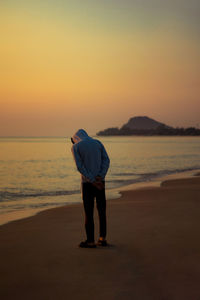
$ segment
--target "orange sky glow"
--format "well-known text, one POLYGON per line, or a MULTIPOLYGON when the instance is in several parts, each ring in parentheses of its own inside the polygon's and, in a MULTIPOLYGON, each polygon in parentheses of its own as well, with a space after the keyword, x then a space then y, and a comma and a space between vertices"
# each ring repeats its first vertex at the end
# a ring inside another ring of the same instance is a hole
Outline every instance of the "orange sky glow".
POLYGON ((152 0, 138 1, 123 1, 123 5, 118 1, 83 1, 60 1, 54 2, 47 0, 43 6, 40 1, 22 1, 8 0, 0 4, 0 33, 1 37, 0 60, 0 136, 63 136, 70 135, 79 128, 85 128, 91 135, 107 127, 121 126, 131 117, 139 115, 146 115, 172 126, 200 126, 200 61, 199 16, 193 14, 200 10, 200 5, 194 0, 189 2, 176 0, 168 2, 168 6, 161 1, 152 0))

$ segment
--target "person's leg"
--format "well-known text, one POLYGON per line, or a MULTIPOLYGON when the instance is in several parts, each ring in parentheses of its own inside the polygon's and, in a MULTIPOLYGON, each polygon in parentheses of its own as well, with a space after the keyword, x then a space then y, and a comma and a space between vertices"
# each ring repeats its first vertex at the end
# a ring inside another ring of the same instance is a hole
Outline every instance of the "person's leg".
POLYGON ((106 227, 106 203, 105 188, 101 190, 96 189, 96 196, 97 208, 99 216, 99 230, 100 238, 105 239, 106 237, 107 230, 106 227))
POLYGON ((84 207, 85 215, 85 227, 87 238, 87 242, 89 243, 93 243, 94 241, 94 222, 93 218, 94 202, 94 194, 93 187, 91 183, 82 183, 82 194, 84 207))

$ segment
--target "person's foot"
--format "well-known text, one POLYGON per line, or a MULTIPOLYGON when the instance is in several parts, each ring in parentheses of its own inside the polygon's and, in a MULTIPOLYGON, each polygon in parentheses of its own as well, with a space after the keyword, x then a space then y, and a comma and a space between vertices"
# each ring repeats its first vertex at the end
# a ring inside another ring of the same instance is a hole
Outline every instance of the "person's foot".
POLYGON ((100 237, 97 243, 98 247, 99 246, 105 247, 109 245, 108 244, 105 238, 100 237))
POLYGON ((96 248, 96 244, 93 242, 89 242, 86 240, 87 241, 82 241, 79 245, 79 247, 84 248, 96 248))

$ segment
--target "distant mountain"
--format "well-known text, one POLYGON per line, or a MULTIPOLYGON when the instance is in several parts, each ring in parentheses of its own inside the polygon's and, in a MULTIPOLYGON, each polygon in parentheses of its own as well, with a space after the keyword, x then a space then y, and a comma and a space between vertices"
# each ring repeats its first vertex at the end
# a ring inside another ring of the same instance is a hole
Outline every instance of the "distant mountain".
POLYGON ((154 136, 200 136, 200 129, 194 128, 195 127, 185 128, 174 128, 150 118, 146 116, 138 116, 132 118, 125 124, 120 128, 116 127, 108 128, 104 130, 97 133, 98 136, 121 136, 123 135, 128 136, 133 135, 154 136))
POLYGON ((164 124, 157 121, 146 116, 138 116, 130 119, 127 123, 123 125, 121 129, 127 128, 131 129, 142 130, 157 129, 157 128, 162 126, 163 127, 170 128, 170 127, 164 124))

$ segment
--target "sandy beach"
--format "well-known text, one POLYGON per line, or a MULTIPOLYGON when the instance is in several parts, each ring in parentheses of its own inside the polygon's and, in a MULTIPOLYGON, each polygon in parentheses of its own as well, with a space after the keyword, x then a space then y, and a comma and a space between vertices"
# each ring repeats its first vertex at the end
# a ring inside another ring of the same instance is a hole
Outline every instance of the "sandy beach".
MULTIPOLYGON (((99 299, 174 300, 200 300, 199 280, 200 276, 200 242, 199 238, 200 218, 200 176, 190 178, 183 178, 164 181, 160 187, 150 187, 143 189, 123 191, 120 199, 107 201, 108 229, 108 240, 111 246, 107 248, 85 249, 78 248, 79 242, 85 238, 83 223, 84 221, 83 209, 81 204, 56 208, 44 211, 32 217, 16 221, 0 226, 0 256, 1 260, 0 277, 0 299, 4 300, 11 299, 99 299)), ((98 237, 98 219, 95 211, 96 237, 98 237)))

